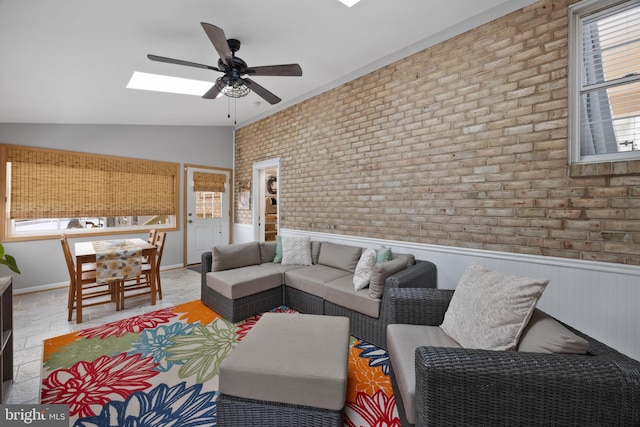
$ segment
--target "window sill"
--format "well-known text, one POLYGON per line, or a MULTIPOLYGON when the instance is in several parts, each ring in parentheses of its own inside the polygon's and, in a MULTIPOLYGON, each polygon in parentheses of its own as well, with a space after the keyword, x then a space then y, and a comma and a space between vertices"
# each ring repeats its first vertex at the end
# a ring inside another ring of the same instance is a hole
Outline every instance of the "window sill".
POLYGON ((640 160, 629 160, 627 161, 618 161, 582 164, 574 164, 569 166, 569 177, 609 176, 640 175, 640 160))

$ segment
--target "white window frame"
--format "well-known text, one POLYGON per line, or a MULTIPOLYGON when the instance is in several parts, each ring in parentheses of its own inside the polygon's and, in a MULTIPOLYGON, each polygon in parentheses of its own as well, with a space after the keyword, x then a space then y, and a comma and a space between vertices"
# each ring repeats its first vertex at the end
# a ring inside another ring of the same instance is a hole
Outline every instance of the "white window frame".
MULTIPOLYGON (((605 12, 623 5, 640 4, 640 0, 585 0, 569 7, 569 164, 581 164, 636 160, 640 160, 640 150, 583 156, 581 155, 580 122, 581 108, 580 104, 581 98, 583 60, 582 49, 582 29, 581 20, 588 15, 605 12)), ((640 75, 617 80, 615 84, 623 84, 631 82, 640 81, 640 75)))

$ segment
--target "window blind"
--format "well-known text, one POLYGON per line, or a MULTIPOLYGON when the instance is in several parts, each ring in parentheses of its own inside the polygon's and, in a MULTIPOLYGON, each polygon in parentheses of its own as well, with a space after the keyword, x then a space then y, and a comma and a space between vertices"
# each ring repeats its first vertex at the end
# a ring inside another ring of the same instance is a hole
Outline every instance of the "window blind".
POLYGON ((16 146, 3 146, 10 184, 10 219, 67 218, 92 216, 103 217, 146 215, 175 215, 178 204, 178 180, 180 164, 155 161, 16 146))
POLYGON ((640 4, 635 0, 603 11, 585 16, 581 20, 581 42, 582 46, 581 91, 581 154, 586 155, 640 150, 640 4))
POLYGON ((217 192, 221 193, 225 192, 226 174, 221 174, 202 172, 194 172, 193 175, 194 191, 198 191, 217 192))

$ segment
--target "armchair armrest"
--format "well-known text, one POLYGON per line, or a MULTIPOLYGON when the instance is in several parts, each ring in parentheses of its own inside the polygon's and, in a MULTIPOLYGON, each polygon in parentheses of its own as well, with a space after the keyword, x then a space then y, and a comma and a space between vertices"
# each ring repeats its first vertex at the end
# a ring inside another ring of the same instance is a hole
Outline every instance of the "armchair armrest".
POLYGON ((638 425, 640 421, 640 363, 618 353, 604 357, 588 355, 567 355, 427 347, 416 348, 416 425, 545 425, 551 421, 557 426, 612 425, 638 425))
POLYGON ((213 252, 210 251, 202 253, 201 258, 201 286, 204 287, 206 286, 206 274, 211 271, 212 267, 212 253, 213 252))
POLYGON ((429 261, 417 260, 415 264, 388 277, 385 282, 385 289, 390 288, 437 288, 437 268, 435 264, 429 261))
POLYGON ((436 326, 441 324, 454 291, 450 290, 425 288, 392 288, 387 290, 388 308, 388 313, 389 323, 414 324, 421 325, 436 326))

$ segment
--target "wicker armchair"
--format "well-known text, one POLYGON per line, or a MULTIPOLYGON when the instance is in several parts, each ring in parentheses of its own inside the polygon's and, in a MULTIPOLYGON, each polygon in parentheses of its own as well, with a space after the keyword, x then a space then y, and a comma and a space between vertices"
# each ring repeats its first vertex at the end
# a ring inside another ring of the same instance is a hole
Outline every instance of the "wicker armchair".
MULTIPOLYGON (((436 347, 420 347, 416 349, 415 419, 418 426, 640 426, 640 363, 568 326, 563 325, 590 342, 587 355, 567 355, 436 347)), ((389 289, 388 294, 390 323, 440 325, 453 294, 453 290, 425 289, 389 289)), ((391 377, 402 425, 409 426, 396 380, 391 365, 391 377)))

